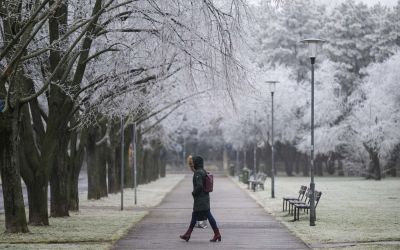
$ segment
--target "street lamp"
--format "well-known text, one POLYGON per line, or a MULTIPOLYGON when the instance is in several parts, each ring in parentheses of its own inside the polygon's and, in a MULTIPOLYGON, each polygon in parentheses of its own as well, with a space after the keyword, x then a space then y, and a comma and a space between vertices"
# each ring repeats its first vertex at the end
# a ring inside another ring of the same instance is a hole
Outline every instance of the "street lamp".
POLYGON ((257 140, 256 133, 257 129, 256 124, 256 110, 254 110, 254 140, 253 157, 254 161, 253 162, 253 171, 254 179, 256 176, 257 167, 256 163, 257 163, 256 161, 257 155, 256 151, 257 153, 257 140))
POLYGON ((269 84, 269 86, 271 94, 271 162, 272 166, 271 171, 271 198, 275 198, 274 180, 275 170, 274 150, 274 93, 276 89, 276 83, 280 82, 278 81, 267 81, 265 82, 269 84))
MULTIPOLYGON (((185 131, 182 130, 183 142, 183 167, 185 167, 186 161, 186 140, 185 131)), ((185 123, 187 120, 186 115, 184 115, 183 118, 182 123, 185 123)))
POLYGON ((305 39, 300 42, 308 45, 309 51, 309 55, 311 62, 311 159, 310 174, 311 178, 310 187, 310 226, 315 226, 316 215, 315 210, 315 197, 314 192, 315 194, 314 171, 314 66, 317 53, 319 47, 326 41, 319 39, 311 38, 309 39, 305 39))

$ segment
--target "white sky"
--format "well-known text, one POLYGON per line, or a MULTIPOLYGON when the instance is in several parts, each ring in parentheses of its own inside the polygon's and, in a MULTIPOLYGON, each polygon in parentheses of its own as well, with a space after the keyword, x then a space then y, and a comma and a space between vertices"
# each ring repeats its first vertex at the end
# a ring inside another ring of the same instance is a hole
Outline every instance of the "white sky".
MULTIPOLYGON (((355 2, 363 2, 369 5, 373 5, 379 3, 380 3, 383 5, 390 6, 394 6, 397 4, 397 0, 358 0, 355 2)), ((345 1, 346 0, 315 0, 316 2, 325 3, 326 5, 333 6, 345 1)), ((264 0, 246 0, 250 3, 257 3, 262 1, 264 0)))
MULTIPOLYGON (((359 0, 355 2, 363 2, 369 5, 374 5, 380 3, 383 5, 391 6, 395 6, 397 4, 397 0, 359 0)), ((320 2, 325 3, 328 5, 333 5, 338 4, 346 0, 338 0, 334 1, 328 0, 317 0, 317 2, 320 2)))

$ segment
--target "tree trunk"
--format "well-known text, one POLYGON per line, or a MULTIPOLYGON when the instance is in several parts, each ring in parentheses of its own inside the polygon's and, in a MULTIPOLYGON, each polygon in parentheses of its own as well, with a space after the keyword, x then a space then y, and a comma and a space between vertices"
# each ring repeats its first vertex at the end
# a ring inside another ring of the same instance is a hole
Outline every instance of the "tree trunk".
POLYGON ((391 153, 391 157, 389 159, 385 168, 393 178, 397 176, 397 165, 399 164, 400 156, 400 144, 397 144, 394 148, 391 153))
POLYGON ((64 217, 69 216, 69 168, 70 170, 68 155, 67 156, 68 141, 65 135, 59 138, 59 146, 57 154, 57 157, 54 162, 50 179, 50 188, 51 194, 50 213, 51 217, 64 217))
POLYGON ((87 150, 87 164, 88 186, 88 199, 101 199, 100 181, 99 174, 97 162, 96 151, 96 141, 97 137, 96 135, 97 133, 95 129, 91 128, 90 127, 90 132, 88 133, 87 150))
POLYGON ((144 176, 144 153, 142 136, 140 126, 137 131, 137 178, 138 184, 141 184, 145 183, 144 176))
POLYGON ((11 114, 7 112, 0 115, 0 154, 1 160, 0 164, 3 194, 5 215, 5 222, 6 232, 13 233, 24 233, 29 232, 27 225, 24 202, 23 198, 19 165, 19 154, 18 150, 19 138, 19 111, 17 107, 11 114))
POLYGON ((152 148, 153 154, 153 168, 152 181, 156 180, 159 178, 160 172, 160 145, 159 141, 154 141, 153 146, 153 150, 152 148))
POLYGON ((302 168, 303 176, 309 176, 310 163, 310 159, 309 159, 308 155, 303 155, 303 159, 302 163, 303 161, 302 168))
POLYGON ((344 176, 344 174, 343 163, 341 159, 338 159, 338 175, 340 176, 344 176))
POLYGON ((317 176, 323 176, 323 156, 319 155, 315 158, 315 171, 317 176))
POLYGON ((100 145, 96 145, 103 135, 100 127, 93 127, 88 129, 87 150, 87 159, 88 189, 88 199, 99 199, 103 197, 107 196, 107 158, 107 147, 105 143, 101 143, 100 145))
POLYGON ((108 157, 107 161, 108 171, 108 192, 111 193, 117 193, 118 191, 117 181, 116 176, 116 163, 117 165, 116 158, 116 149, 115 147, 111 145, 109 148, 107 153, 108 157))
POLYGON ((69 211, 79 211, 79 176, 82 166, 84 157, 84 149, 86 142, 86 132, 82 130, 80 136, 79 146, 77 150, 78 136, 78 132, 74 131, 71 137, 70 146, 71 153, 70 160, 70 165, 71 167, 69 175, 69 211))
POLYGON ((296 151, 295 154, 295 171, 297 175, 300 173, 300 167, 301 155, 300 153, 296 151))
POLYGON ((126 188, 130 188, 133 186, 132 165, 129 156, 129 150, 131 143, 132 137, 132 133, 130 127, 131 126, 127 126, 127 129, 124 130, 124 165, 124 187, 126 188))
POLYGON ((79 172, 76 171, 76 168, 75 168, 71 170, 71 177, 69 183, 69 210, 72 211, 79 211, 79 185, 78 187, 79 179, 79 172))
MULTIPOLYGON (((47 201, 48 197, 48 184, 47 177, 44 171, 43 166, 40 162, 40 156, 38 148, 43 148, 42 138, 44 134, 44 128, 40 117, 31 117, 27 106, 23 106, 22 111, 23 112, 22 119, 22 127, 21 134, 25 140, 19 144, 23 147, 24 151, 21 155, 21 159, 25 159, 21 168, 21 174, 27 187, 29 210, 29 224, 33 225, 44 226, 49 225, 48 214, 48 205, 47 201), (36 137, 33 133, 33 131, 37 132, 36 137), (33 127, 31 121, 35 121, 33 127), (39 146, 37 149, 35 145, 39 146)), ((30 101, 30 109, 33 115, 38 114, 38 105, 37 100, 30 101)))
POLYGON ((285 173, 286 171, 287 176, 293 176, 292 171, 293 173, 293 166, 290 160, 291 159, 284 159, 285 169, 285 173))
POLYGON ((96 158, 97 166, 99 174, 99 185, 100 197, 106 197, 108 196, 107 183, 107 147, 106 143, 103 143, 103 144, 96 147, 96 158))
POLYGON ((335 157, 333 153, 332 153, 329 155, 329 159, 328 157, 326 165, 327 167, 327 172, 331 175, 333 175, 335 172, 335 157))
POLYGON ((291 149, 292 151, 290 144, 283 144, 277 143, 277 145, 281 145, 279 148, 280 154, 279 154, 281 159, 283 159, 285 168, 285 173, 286 171, 287 176, 292 176, 293 174, 292 154, 291 149))
POLYGON ((149 159, 149 151, 148 149, 144 149, 143 152, 143 168, 142 166, 143 174, 143 183, 145 184, 149 182, 148 178, 148 174, 149 168, 148 169, 149 159))
POLYGON ((47 201, 48 191, 48 187, 36 179, 34 182, 27 186, 28 197, 29 207, 29 224, 36 226, 49 226, 48 213, 47 201))
POLYGON ((371 160, 371 167, 370 173, 375 180, 381 180, 382 176, 381 171, 380 161, 379 159, 378 152, 374 151, 371 151, 371 156, 370 154, 371 160))
POLYGON ((161 147, 161 143, 159 142, 157 142, 155 158, 154 160, 155 160, 156 169, 155 170, 155 180, 159 179, 161 174, 161 152, 162 148, 161 147))
POLYGON ((166 166, 167 154, 165 149, 164 146, 161 150, 160 155, 160 177, 165 177, 166 175, 166 166))
POLYGON ((118 191, 118 192, 120 191, 121 183, 121 147, 120 143, 118 143, 115 149, 114 153, 115 163, 114 167, 115 173, 115 180, 116 188, 118 191))
POLYGON ((364 147, 368 153, 370 158, 370 161, 368 167, 368 174, 366 178, 368 179, 372 178, 376 180, 381 180, 381 170, 379 157, 378 153, 375 149, 370 147, 367 144, 363 143, 364 147))

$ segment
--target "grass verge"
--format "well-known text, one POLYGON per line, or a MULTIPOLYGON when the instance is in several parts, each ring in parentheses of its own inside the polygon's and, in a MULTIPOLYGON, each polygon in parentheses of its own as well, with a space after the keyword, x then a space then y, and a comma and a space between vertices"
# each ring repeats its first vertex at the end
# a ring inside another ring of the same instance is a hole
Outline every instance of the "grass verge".
MULTIPOLYGON (((79 212, 71 212, 70 217, 49 219, 50 226, 44 227, 40 226, 29 226, 30 233, 22 234, 0 234, 0 249, 66 249, 110 249, 114 243, 125 235, 131 227, 137 223, 148 213, 148 209, 159 204, 165 196, 169 192, 183 179, 184 175, 168 175, 168 176, 151 183, 139 186, 137 192, 138 204, 134 206, 134 193, 133 189, 124 189, 124 195, 125 211, 120 211, 120 194, 114 194, 99 200, 86 200, 87 193, 83 193, 79 196, 81 200, 79 212)), ((4 215, 0 215, 0 228, 5 228, 4 215)))
POLYGON ((247 190, 247 186, 234 179, 234 182, 247 191, 256 201, 285 225, 296 235, 313 248, 319 248, 380 249, 400 249, 400 217, 398 213, 400 202, 400 178, 388 178, 381 181, 366 180, 362 178, 334 177, 319 177, 315 179, 316 190, 322 191, 322 196, 316 211, 317 219, 315 227, 309 227, 309 215, 300 213, 300 221, 293 222, 293 217, 286 212, 282 212, 282 196, 296 196, 300 185, 308 185, 311 179, 304 177, 277 177, 275 181, 275 199, 271 199, 271 187, 268 179, 265 185, 265 190, 254 192, 247 190))

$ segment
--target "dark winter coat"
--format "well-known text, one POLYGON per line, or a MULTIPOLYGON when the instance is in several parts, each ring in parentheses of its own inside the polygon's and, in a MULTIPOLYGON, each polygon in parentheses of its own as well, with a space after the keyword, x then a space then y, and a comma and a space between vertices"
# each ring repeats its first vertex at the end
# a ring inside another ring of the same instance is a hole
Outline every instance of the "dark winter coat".
POLYGON ((193 177, 193 191, 192 193, 194 200, 193 212, 205 211, 210 210, 210 198, 209 193, 203 191, 203 187, 206 175, 206 171, 203 168, 199 168, 195 170, 193 177))

